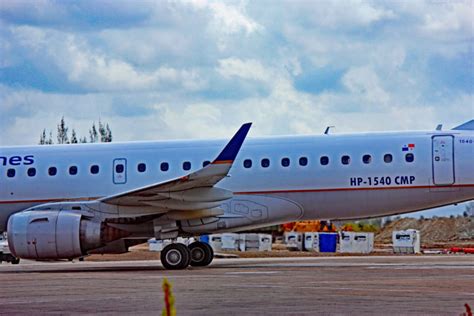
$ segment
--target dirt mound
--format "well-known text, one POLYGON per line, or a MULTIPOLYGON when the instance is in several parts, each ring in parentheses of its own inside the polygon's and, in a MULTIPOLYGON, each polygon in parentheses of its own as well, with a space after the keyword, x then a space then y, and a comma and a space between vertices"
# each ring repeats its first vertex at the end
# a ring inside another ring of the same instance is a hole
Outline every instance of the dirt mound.
POLYGON ((446 243, 460 241, 474 241, 474 218, 459 217, 451 218, 446 218, 441 218, 419 219, 407 218, 403 218, 392 222, 384 227, 380 233, 375 236, 375 242, 387 244, 392 242, 392 232, 400 230, 413 229, 420 230, 421 240, 423 244, 427 244, 446 243))

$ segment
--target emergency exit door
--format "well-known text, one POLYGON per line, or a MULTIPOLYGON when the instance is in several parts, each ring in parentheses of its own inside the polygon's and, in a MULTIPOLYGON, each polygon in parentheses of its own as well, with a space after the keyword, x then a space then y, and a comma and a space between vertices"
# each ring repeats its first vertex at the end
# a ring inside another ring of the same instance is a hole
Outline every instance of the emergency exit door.
POLYGON ((454 184, 455 180, 454 165, 454 137, 450 135, 443 135, 441 136, 434 136, 432 139, 432 153, 433 175, 433 183, 436 185, 449 185, 454 184))

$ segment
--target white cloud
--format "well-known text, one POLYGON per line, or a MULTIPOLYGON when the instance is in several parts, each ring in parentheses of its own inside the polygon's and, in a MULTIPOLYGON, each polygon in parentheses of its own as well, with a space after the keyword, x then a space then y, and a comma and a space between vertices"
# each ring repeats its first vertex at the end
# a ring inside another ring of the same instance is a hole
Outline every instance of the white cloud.
POLYGON ((194 0, 182 0, 181 3, 189 5, 197 10, 208 12, 211 18, 207 26, 207 31, 217 39, 217 45, 220 50, 225 50, 227 47, 229 42, 232 38, 241 34, 248 36, 254 33, 263 31, 263 26, 258 23, 247 15, 245 11, 246 5, 242 2, 238 5, 233 5, 223 2, 218 1, 194 0))
POLYGON ((41 63, 47 63, 53 65, 59 69, 71 83, 77 84, 81 87, 93 91, 135 91, 161 89, 177 86, 187 90, 194 91, 202 89, 206 85, 206 81, 200 78, 199 70, 193 69, 177 69, 164 65, 154 69, 140 70, 123 60, 111 57, 105 52, 91 48, 85 39, 80 36, 49 30, 42 30, 31 26, 13 27, 12 32, 29 53, 32 62, 41 63))
POLYGON ((219 65, 217 69, 217 72, 224 77, 228 78, 231 77, 238 77, 244 79, 255 80, 260 81, 267 82, 271 77, 270 73, 266 70, 258 60, 251 59, 249 60, 243 60, 236 58, 226 58, 218 61, 219 65))
POLYGON ((342 79, 343 84, 348 88, 351 93, 365 97, 365 101, 383 106, 386 106, 390 98, 389 94, 384 90, 376 73, 369 67, 353 67, 347 71, 344 75, 342 79))
POLYGON ((224 33, 231 34, 243 32, 247 35, 262 29, 262 26, 245 14, 245 5, 241 4, 237 6, 230 5, 224 2, 217 1, 195 0, 183 0, 182 3, 190 5, 197 9, 210 11, 212 17, 210 25, 214 31, 218 31, 224 33))

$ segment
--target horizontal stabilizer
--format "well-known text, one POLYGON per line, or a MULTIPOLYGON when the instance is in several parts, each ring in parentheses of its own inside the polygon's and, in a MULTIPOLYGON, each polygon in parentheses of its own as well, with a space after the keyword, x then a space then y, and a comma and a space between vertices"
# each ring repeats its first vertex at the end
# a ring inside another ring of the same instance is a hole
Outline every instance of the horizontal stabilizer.
POLYGON ((455 130, 474 130, 474 119, 465 123, 454 128, 452 129, 455 130))

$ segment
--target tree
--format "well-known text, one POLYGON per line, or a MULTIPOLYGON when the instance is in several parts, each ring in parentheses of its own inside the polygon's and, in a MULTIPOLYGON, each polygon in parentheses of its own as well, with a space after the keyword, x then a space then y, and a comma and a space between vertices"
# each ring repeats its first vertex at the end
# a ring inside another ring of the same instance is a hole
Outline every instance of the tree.
POLYGON ((98 142, 99 138, 98 132, 95 125, 95 123, 94 121, 92 127, 89 131, 90 142, 93 143, 94 143, 98 142))
POLYGON ((105 142, 112 142, 113 138, 112 136, 112 132, 109 126, 109 124, 106 124, 106 138, 105 142))
POLYGON ((53 138, 51 130, 49 134, 49 139, 44 143, 47 145, 52 145, 53 143, 53 138))
POLYGON ((47 140, 46 139, 46 129, 43 129, 43 131, 41 135, 40 134, 40 138, 39 145, 45 145, 47 140))
POLYGON ((58 144, 69 144, 68 133, 69 128, 67 127, 66 126, 64 118, 64 115, 61 119, 60 123, 57 126, 57 138, 58 144))
POLYGON ((77 144, 78 142, 77 136, 75 131, 76 130, 72 129, 71 142, 71 144, 77 144))
MULTIPOLYGON (((72 129, 70 141, 68 133, 69 129, 66 124, 64 115, 57 126, 57 134, 56 136, 58 144, 68 144, 87 143, 88 141, 87 136, 79 137, 74 129, 72 129)), ((112 132, 108 123, 104 124, 99 118, 98 125, 98 130, 94 121, 92 126, 89 130, 89 140, 91 143, 100 142, 112 142, 112 132)), ((48 145, 53 144, 53 135, 51 131, 49 131, 49 138, 47 138, 47 130, 43 129, 42 133, 40 134, 39 145, 48 145)))
POLYGON ((99 120, 98 124, 99 128, 100 140, 102 142, 106 142, 107 138, 107 132, 104 125, 102 123, 100 119, 99 120))

